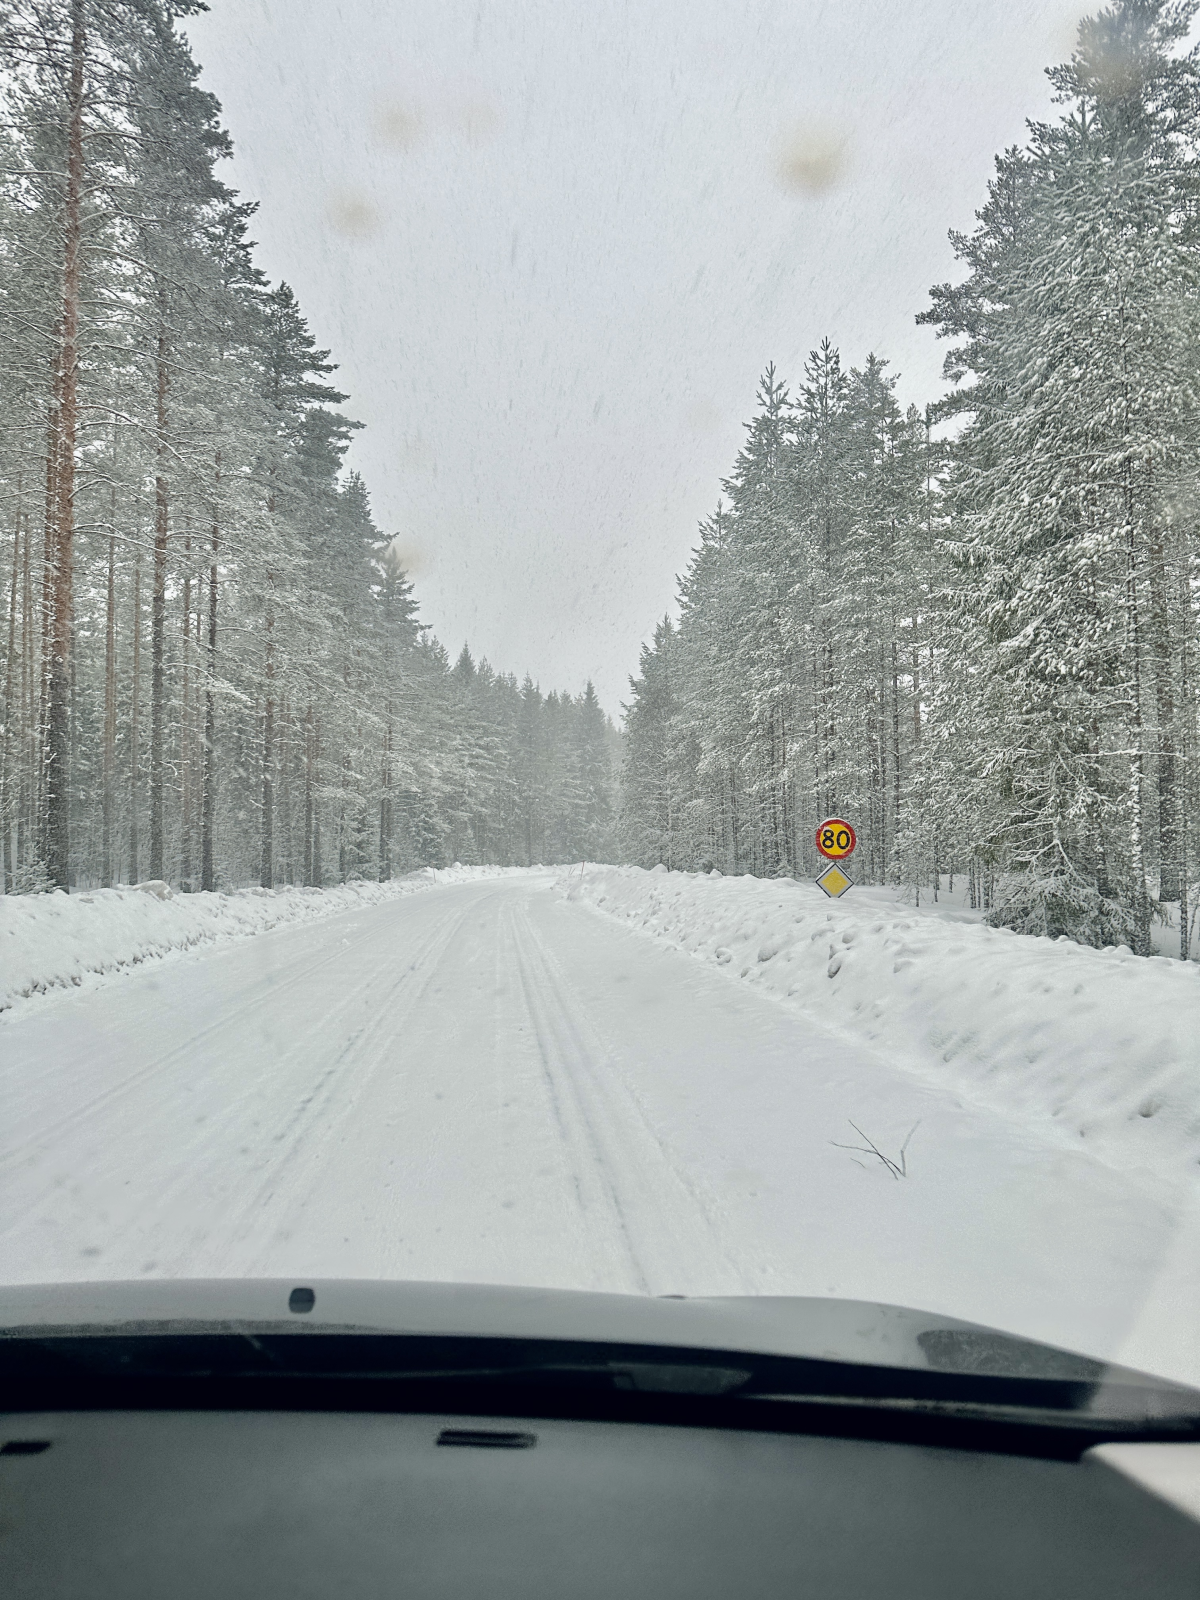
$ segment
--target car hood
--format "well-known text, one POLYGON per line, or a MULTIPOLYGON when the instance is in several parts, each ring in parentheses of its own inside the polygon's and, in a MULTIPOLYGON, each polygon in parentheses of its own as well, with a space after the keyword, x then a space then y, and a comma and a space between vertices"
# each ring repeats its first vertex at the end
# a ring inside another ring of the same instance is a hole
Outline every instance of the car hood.
POLYGON ((884 1367, 1011 1377, 1152 1384, 1157 1389, 1185 1388, 1046 1344, 944 1315, 880 1303, 817 1297, 656 1298, 631 1295, 479 1284, 340 1280, 177 1280, 88 1282, 0 1287, 0 1336, 64 1333, 154 1333, 260 1331, 307 1333, 357 1332, 401 1335, 555 1340, 731 1351, 884 1367))

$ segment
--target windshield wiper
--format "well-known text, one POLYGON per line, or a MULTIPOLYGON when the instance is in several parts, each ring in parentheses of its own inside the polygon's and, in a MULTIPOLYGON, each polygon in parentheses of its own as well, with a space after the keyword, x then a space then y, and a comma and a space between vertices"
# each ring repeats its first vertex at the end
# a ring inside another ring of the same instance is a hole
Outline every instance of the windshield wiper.
POLYGON ((0 1338, 0 1406, 24 1409, 98 1405, 312 1409, 507 1410, 550 1408, 557 1414, 637 1413, 649 1407, 733 1426, 869 1427, 888 1417, 895 1423, 983 1424, 1101 1438, 1200 1438, 1200 1393, 1091 1362, 1037 1376, 865 1365, 842 1361, 712 1350, 500 1338, 419 1336, 337 1331, 281 1332, 274 1326, 212 1332, 36 1331, 0 1338))

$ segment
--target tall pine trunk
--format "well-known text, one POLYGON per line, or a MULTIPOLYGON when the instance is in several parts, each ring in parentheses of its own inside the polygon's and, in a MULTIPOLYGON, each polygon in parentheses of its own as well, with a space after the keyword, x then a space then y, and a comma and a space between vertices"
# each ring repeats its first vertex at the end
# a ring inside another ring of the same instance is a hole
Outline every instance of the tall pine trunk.
POLYGON ((208 579, 208 626, 206 670, 201 837, 201 889, 211 893, 215 888, 214 855, 214 829, 217 771, 215 697, 215 683, 218 637, 218 560, 220 544, 219 500, 221 477, 221 453, 215 455, 215 480, 211 537, 211 555, 208 579))
POLYGON ((390 699, 385 712, 385 731, 381 778, 379 849, 379 881, 384 882, 390 880, 392 873, 392 812, 391 779, 392 710, 390 699))
POLYGON ((900 881, 902 874, 899 857, 902 805, 900 707, 898 646, 897 648, 894 625, 891 649, 891 685, 892 785, 892 826, 893 848, 896 864, 896 882, 900 881))
POLYGON ((286 689, 280 695, 277 707, 277 743, 275 768, 278 778, 275 800, 275 846, 274 851, 276 879, 286 885, 293 882, 292 792, 291 779, 292 760, 291 719, 286 689))
POLYGON ((1178 811, 1177 763, 1172 649, 1163 529, 1160 519, 1156 519, 1150 539, 1149 584, 1149 626, 1155 685, 1156 735, 1156 778, 1158 821, 1159 899, 1163 902, 1179 901, 1181 872, 1178 811))
POLYGON ((17 704, 19 688, 16 622, 22 550, 22 508, 20 478, 18 478, 17 503, 14 525, 13 554, 9 601, 7 645, 5 665, 3 735, 0 751, 0 893, 7 893, 16 871, 16 827, 14 747, 19 736, 20 719, 17 704))
POLYGON ((1195 625, 1187 546, 1183 545, 1172 571, 1179 646, 1179 676, 1178 683, 1180 710, 1178 808, 1177 817, 1180 868, 1179 941, 1181 960, 1190 960, 1190 885, 1192 806, 1196 748, 1196 697, 1194 681, 1194 635, 1195 625))
POLYGON ((302 852, 303 856, 303 878, 306 886, 313 886, 312 870, 313 850, 313 717, 311 704, 306 711, 304 722, 305 739, 304 744, 304 803, 302 852))
POLYGON ((140 761, 140 680, 141 652, 141 551, 139 546, 135 551, 133 603, 130 728, 130 765, 129 882, 139 882, 140 816, 139 773, 140 761))
POLYGON ((191 614, 192 582, 190 566, 191 542, 189 525, 185 530, 185 572, 182 601, 182 698, 180 726, 181 821, 180 834, 180 881, 183 892, 190 892, 194 887, 192 879, 192 792, 191 705, 191 614))
POLYGON ((101 887, 111 887, 113 880, 113 833, 115 802, 116 684, 115 581, 116 543, 115 532, 109 532, 105 624, 105 680, 102 773, 101 887))
POLYGON ((310 704, 306 711, 304 829, 304 865, 306 886, 320 888, 323 881, 321 853, 320 812, 317 790, 319 775, 319 723, 310 704))
POLYGON ((1145 800, 1144 737, 1142 701, 1141 634, 1140 630, 1136 538, 1132 508, 1128 504, 1126 531, 1126 640, 1130 679, 1129 687, 1130 699, 1129 727, 1130 745, 1129 809, 1130 823, 1130 895, 1137 928, 1138 953, 1149 954, 1149 906, 1146 882, 1144 811, 1145 800))
POLYGON ((57 887, 68 888, 70 871, 70 759, 71 655, 73 624, 73 559, 75 460, 78 425, 79 328, 82 260, 83 126, 86 41, 83 0, 71 0, 71 62, 68 91, 67 182, 63 223, 63 294, 59 366, 60 388, 56 435, 52 566, 52 620, 47 712, 46 807, 47 872, 57 887))
POLYGON ((165 322, 165 289, 160 289, 160 321, 157 344, 156 369, 156 439, 155 516, 151 643, 152 663, 150 764, 150 878, 164 878, 165 744, 165 675, 166 585, 169 521, 169 486, 166 474, 169 376, 167 334, 165 322))
POLYGON ((38 638, 40 652, 34 759, 35 767, 34 787, 38 849, 44 862, 47 848, 47 823, 45 804, 47 725, 56 561, 58 500, 57 487, 60 462, 60 436, 62 401, 62 317, 55 324, 53 357, 51 363, 46 445, 45 515, 41 554, 41 589, 38 638))
POLYGON ((33 842, 37 835, 36 807, 37 803, 36 769, 38 746, 38 731, 36 719, 36 623, 33 599, 33 566, 31 544, 31 522, 27 514, 25 522, 22 561, 22 603, 20 692, 21 710, 21 786, 17 804, 18 825, 17 844, 17 862, 27 865, 33 853, 33 842))
MULTIPOLYGON (((275 667, 274 658, 274 604, 269 591, 265 624, 266 637, 265 654, 265 686, 262 749, 262 791, 260 885, 265 888, 272 888, 274 877, 274 782, 273 778, 275 705, 274 690, 275 667)), ((268 573, 268 586, 270 591, 272 579, 268 573)))

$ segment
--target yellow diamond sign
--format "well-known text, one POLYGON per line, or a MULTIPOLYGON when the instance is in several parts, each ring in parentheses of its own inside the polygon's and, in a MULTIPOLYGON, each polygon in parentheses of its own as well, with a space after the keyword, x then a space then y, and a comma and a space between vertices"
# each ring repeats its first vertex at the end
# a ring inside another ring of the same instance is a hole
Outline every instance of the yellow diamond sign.
POLYGON ((853 886, 853 882, 839 865, 835 863, 829 866, 816 880, 817 885, 830 897, 836 899, 853 886))

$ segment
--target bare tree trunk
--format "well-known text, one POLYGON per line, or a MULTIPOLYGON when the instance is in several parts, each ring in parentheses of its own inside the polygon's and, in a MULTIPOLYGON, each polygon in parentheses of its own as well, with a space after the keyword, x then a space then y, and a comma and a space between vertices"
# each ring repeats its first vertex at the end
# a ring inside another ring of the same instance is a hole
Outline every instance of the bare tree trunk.
MULTIPOLYGON (((1122 490, 1126 544, 1125 623, 1131 709, 1128 727, 1131 752, 1129 782, 1129 887, 1136 928, 1135 943, 1138 954, 1150 954, 1150 906, 1146 880, 1145 827, 1144 717, 1142 703, 1142 645, 1139 612, 1139 582, 1135 485, 1132 460, 1127 455, 1122 467, 1122 490)), ((1122 367, 1123 437, 1129 437, 1130 383, 1127 367, 1128 357, 1127 311, 1123 300, 1120 306, 1122 367)))
POLYGON ((349 789, 350 760, 349 751, 345 742, 347 734, 343 731, 343 751, 341 763, 341 792, 338 817, 338 878, 341 883, 347 882, 348 862, 347 840, 348 832, 347 808, 345 797, 349 789))
POLYGON ((1193 605, 1187 548, 1179 534, 1180 546, 1177 559, 1171 564, 1179 642, 1179 704, 1177 708, 1179 768, 1177 825, 1178 829, 1180 870, 1180 958, 1190 960, 1190 902, 1191 824, 1196 742, 1195 709, 1196 704, 1193 680, 1193 646, 1194 630, 1193 605))
POLYGON ((1132 907, 1136 921, 1137 954, 1150 954, 1150 909, 1146 883, 1144 814, 1145 792, 1141 654, 1136 539, 1131 485, 1126 486, 1126 519, 1127 533, 1126 620, 1131 702, 1130 727, 1130 858, 1132 907))
MULTIPOLYGON (((102 784, 102 836, 101 887, 111 887, 113 880, 113 843, 116 724, 116 688, 115 560, 116 542, 115 532, 110 532, 107 571, 105 642, 105 682, 102 784)), ((115 503, 113 509, 115 528, 115 503)))
POLYGON ((892 725, 892 761, 893 771, 892 820, 893 848, 897 853, 897 882, 900 877, 898 848, 900 840, 902 805, 899 677, 898 652, 893 628, 891 673, 892 725))
POLYGON ((384 882, 390 880, 392 873, 392 819, 391 774, 392 707, 389 699, 385 716, 385 736, 381 780, 379 853, 379 881, 384 882))
POLYGON ((161 879, 164 875, 164 830, 166 577, 169 521, 169 486, 165 471, 167 452, 166 432, 169 383, 167 339, 165 320, 165 290, 160 288, 160 317, 156 363, 156 430, 155 527, 152 608, 152 665, 150 765, 150 878, 161 879))
POLYGON ((130 728, 130 817, 129 840, 129 882, 139 882, 139 821, 140 706, 141 606, 141 552, 139 547, 135 552, 133 611, 131 707, 130 728))
POLYGON ((219 500, 221 476, 221 454, 217 451, 215 459, 215 481, 208 591, 208 627, 204 738, 204 768, 201 837, 201 889, 211 893, 215 888, 214 855, 214 828, 216 783, 215 679, 218 637, 218 560, 220 540, 219 513, 219 500))
POLYGON ((36 713, 36 623, 33 600, 33 573, 30 518, 26 516, 22 576, 21 700, 22 707, 23 749, 21 791, 18 814, 18 862, 29 863, 36 837, 38 731, 36 713))
POLYGON ((190 663, 191 651, 191 612, 192 582, 190 566, 190 524, 185 530, 185 573, 182 602, 182 705, 180 723, 181 823, 180 842, 180 881, 183 892, 191 892, 194 886, 192 880, 192 814, 191 685, 190 663))
POLYGON ((16 701, 19 690, 16 621, 21 566, 22 512, 21 484, 18 476, 17 506, 14 524, 13 557, 10 590, 4 694, 3 741, 0 759, 0 893, 7 893, 15 876, 16 864, 16 817, 13 797, 15 773, 14 748, 20 724, 16 701))
POLYGON ((1177 765, 1173 668, 1163 529, 1157 519, 1150 538, 1149 585, 1149 626, 1155 685, 1156 739, 1156 779, 1158 814, 1159 898, 1163 902, 1174 902, 1180 899, 1180 847, 1178 821, 1177 765))
MULTIPOLYGON (((921 718, 921 696, 922 692, 920 658, 918 645, 914 637, 911 653, 912 679, 912 700, 913 746, 914 755, 920 749, 922 729, 921 718)), ((912 624, 915 634, 918 624, 918 617, 914 614, 912 624)))
POLYGON ((1180 958, 1185 961, 1190 958, 1189 920, 1190 913, 1188 872, 1189 866, 1189 853, 1187 848, 1189 816, 1187 770, 1187 754, 1183 757, 1184 781, 1180 789, 1178 815, 1180 846, 1180 880, 1179 907, 1180 929, 1180 958))
POLYGON ((819 815, 821 811, 821 804, 823 777, 822 772, 822 755, 820 729, 820 702, 817 646, 814 638, 811 650, 810 671, 811 694, 810 703, 812 718, 811 742, 812 764, 812 792, 819 815))
MULTIPOLYGON (((262 802, 260 884, 267 889, 273 887, 274 867, 273 859, 274 837, 274 784, 273 780, 275 703, 274 696, 274 620, 273 601, 269 595, 265 624, 266 635, 265 656, 265 695, 262 750, 262 802)), ((268 585, 272 581, 268 574, 268 585)))
POLYGON ((277 874, 285 885, 294 882, 292 795, 292 718, 286 690, 280 696, 278 711, 278 738, 277 769, 279 777, 276 811, 276 850, 277 874))
POLYGON ((64 258, 61 348, 61 402, 58 419, 53 565, 53 610, 47 726, 48 738, 46 807, 47 829, 47 867, 52 880, 58 887, 69 888, 69 853, 71 651, 73 626, 73 559, 75 456, 78 421, 79 326, 82 258, 83 124, 85 52, 84 0, 71 0, 72 43, 68 95, 67 180, 64 214, 64 258))
POLYGON ((311 818, 311 869, 308 881, 309 886, 319 888, 323 886, 323 871, 319 797, 318 790, 320 763, 319 720, 309 708, 310 727, 309 753, 306 771, 306 809, 311 818))
POLYGON ((52 647, 57 538, 58 480, 62 399, 62 318, 55 323, 46 442, 46 483, 44 527, 41 552, 41 598, 35 640, 32 608, 29 613, 31 621, 30 647, 37 657, 38 671, 36 721, 31 723, 30 755, 32 826, 31 838, 39 860, 44 864, 48 848, 45 803, 46 798, 47 726, 52 647))
POLYGON ((314 886, 313 865, 314 783, 314 740, 312 707, 310 703, 305 715, 305 742, 304 746, 305 764, 303 842, 303 879, 306 886, 314 886))

